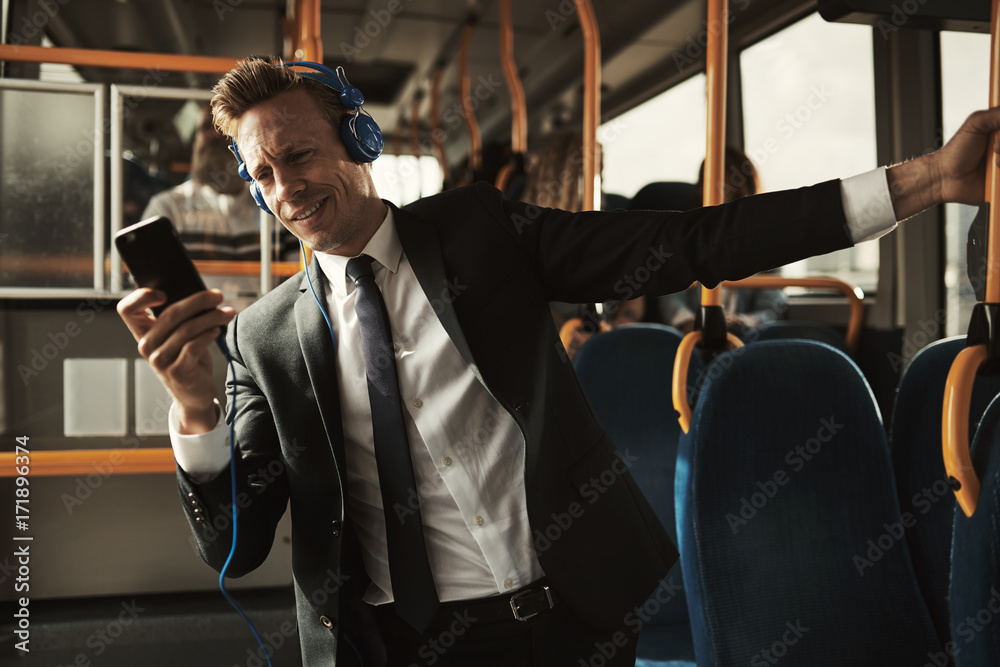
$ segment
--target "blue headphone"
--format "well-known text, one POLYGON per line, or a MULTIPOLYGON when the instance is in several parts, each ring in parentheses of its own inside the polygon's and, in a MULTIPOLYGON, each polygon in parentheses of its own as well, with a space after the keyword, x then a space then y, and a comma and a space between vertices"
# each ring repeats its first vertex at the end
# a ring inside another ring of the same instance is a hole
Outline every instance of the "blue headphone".
MULTIPOLYGON (((319 63, 303 61, 281 63, 283 67, 298 66, 310 68, 317 72, 301 72, 301 76, 309 78, 322 84, 337 92, 341 103, 350 112, 343 120, 341 126, 341 137, 350 157, 362 163, 371 163, 381 155, 384 143, 381 131, 374 119, 362 108, 364 97, 360 90, 349 83, 342 67, 338 67, 334 70, 319 63)), ((230 147, 238 162, 238 173, 243 180, 250 183, 250 191, 258 206, 267 213, 273 215, 267 205, 257 182, 250 176, 234 139, 230 147)))

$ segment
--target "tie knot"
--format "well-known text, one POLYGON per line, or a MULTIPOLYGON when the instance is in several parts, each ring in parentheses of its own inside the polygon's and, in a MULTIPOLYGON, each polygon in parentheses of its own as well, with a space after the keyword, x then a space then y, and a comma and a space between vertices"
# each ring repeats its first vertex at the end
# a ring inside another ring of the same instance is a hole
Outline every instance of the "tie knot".
POLYGON ((373 258, 367 255, 360 255, 360 256, 350 259, 347 265, 346 270, 348 278, 357 284, 360 279, 367 276, 374 277, 374 274, 372 266, 373 258))

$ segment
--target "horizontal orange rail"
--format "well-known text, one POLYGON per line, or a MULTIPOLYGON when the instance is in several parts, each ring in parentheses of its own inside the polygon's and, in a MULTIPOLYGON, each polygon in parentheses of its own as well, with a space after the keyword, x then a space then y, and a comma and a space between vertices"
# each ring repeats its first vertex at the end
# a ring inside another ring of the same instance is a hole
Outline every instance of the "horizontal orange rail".
MULTIPOLYGON (((63 275, 88 273, 92 271, 93 261, 92 256, 79 256, 57 255, 48 257, 28 256, 12 256, 3 258, 5 269, 8 273, 17 274, 38 275, 55 273, 63 275)), ((202 275, 259 276, 261 269, 260 261, 212 260, 193 260, 194 265, 202 275)), ((301 270, 301 264, 295 261, 272 262, 270 274, 274 276, 287 277, 294 275, 301 270)), ((110 260, 105 261, 105 271, 110 269, 110 260)), ((128 273, 127 267, 123 269, 128 273)))
POLYGON ((2 44, 0 48, 0 61, 11 61, 41 63, 56 63, 68 65, 160 70, 184 72, 215 73, 224 73, 235 67, 237 58, 230 58, 159 53, 128 52, 120 51, 2 44))
MULTIPOLYGON (((199 273, 206 275, 260 276, 260 262, 252 261, 206 260, 194 260, 193 262, 199 273)), ((294 275, 302 269, 299 262, 272 262, 270 275, 285 277, 294 275)))
POLYGON ((721 284, 725 287, 740 289, 772 289, 788 287, 802 287, 818 289, 828 289, 838 291, 845 295, 848 299, 851 311, 850 318, 845 338, 848 346, 853 355, 857 352, 864 320, 863 293, 861 289, 842 280, 825 277, 815 277, 793 278, 769 275, 758 275, 738 281, 726 281, 721 284))
MULTIPOLYGON (((29 476, 36 477, 72 476, 98 474, 106 476, 111 473, 122 474, 143 474, 174 473, 176 469, 172 448, 160 448, 33 451, 29 457, 29 476)), ((0 456, 0 477, 13 477, 18 475, 15 464, 15 452, 2 452, 0 456)))

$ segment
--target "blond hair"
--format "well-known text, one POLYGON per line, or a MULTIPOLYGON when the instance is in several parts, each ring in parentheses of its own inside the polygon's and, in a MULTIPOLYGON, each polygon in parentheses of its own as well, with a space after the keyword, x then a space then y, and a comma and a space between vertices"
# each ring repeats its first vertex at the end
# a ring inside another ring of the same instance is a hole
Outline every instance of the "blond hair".
POLYGON ((240 118, 254 106, 283 93, 302 87, 317 101, 322 112, 335 130, 335 135, 340 136, 340 124, 348 111, 340 102, 338 92, 283 65, 281 60, 271 56, 252 56, 237 62, 237 66, 226 74, 214 87, 211 105, 215 125, 224 135, 236 138, 240 118))

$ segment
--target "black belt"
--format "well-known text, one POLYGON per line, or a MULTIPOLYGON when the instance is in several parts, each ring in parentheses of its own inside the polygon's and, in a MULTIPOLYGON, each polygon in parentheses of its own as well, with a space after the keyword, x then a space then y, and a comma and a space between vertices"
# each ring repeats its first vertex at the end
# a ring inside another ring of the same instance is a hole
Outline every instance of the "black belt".
POLYGON ((545 580, 540 580, 511 594, 471 600, 460 600, 443 603, 432 624, 443 625, 453 620, 455 614, 480 622, 491 622, 507 620, 525 621, 554 607, 558 598, 545 580))

